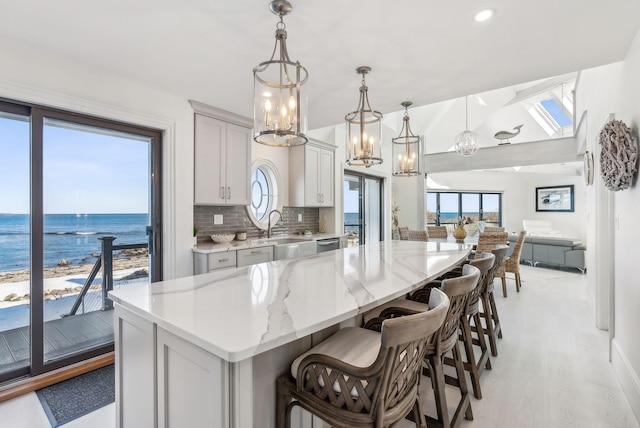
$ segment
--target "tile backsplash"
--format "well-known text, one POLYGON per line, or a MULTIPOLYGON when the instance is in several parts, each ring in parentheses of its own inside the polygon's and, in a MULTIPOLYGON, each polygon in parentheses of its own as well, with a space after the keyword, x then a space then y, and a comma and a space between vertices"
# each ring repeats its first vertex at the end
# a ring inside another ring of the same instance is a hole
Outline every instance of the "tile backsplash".
MULTIPOLYGON (((256 227, 249 218, 244 206, 196 206, 194 208, 194 225, 198 227, 198 242, 211 242, 210 235, 220 233, 235 233, 241 231, 247 232, 247 238, 255 238, 266 237, 266 232, 256 227), (214 225, 214 215, 223 215, 223 225, 214 225)), ((272 229, 272 235, 287 235, 310 230, 316 233, 319 229, 319 208, 283 207, 283 218, 272 229), (298 221, 298 214, 302 214, 302 221, 298 221)), ((278 218, 275 213, 272 218, 278 218)))

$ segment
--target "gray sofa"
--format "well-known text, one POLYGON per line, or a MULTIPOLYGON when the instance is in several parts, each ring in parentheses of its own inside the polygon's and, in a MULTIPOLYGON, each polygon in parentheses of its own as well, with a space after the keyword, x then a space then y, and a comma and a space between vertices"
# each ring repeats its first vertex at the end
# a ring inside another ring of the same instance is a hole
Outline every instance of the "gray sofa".
MULTIPOLYGON (((540 236, 526 236, 521 253, 521 261, 527 262, 534 266, 541 264, 550 266, 576 268, 584 273, 586 270, 586 261, 585 259, 586 247, 581 240, 568 238, 540 236)), ((518 237, 518 234, 510 234, 508 238, 511 247, 513 248, 518 237)))

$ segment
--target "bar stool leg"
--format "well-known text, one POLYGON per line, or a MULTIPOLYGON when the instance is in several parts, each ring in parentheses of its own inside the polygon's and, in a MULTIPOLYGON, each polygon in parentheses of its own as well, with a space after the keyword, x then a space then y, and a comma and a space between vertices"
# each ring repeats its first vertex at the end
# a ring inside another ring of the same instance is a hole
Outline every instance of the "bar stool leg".
POLYGON ((492 357, 498 355, 496 339, 496 332, 495 332, 492 314, 493 310, 492 309, 495 303, 493 305, 490 300, 490 293, 483 293, 481 296, 483 309, 481 315, 484 319, 485 323, 485 327, 482 332, 488 336, 492 357))
POLYGON ((429 358, 430 362, 430 373, 436 406, 437 416, 436 422, 439 422, 443 428, 451 428, 448 411, 445 392, 445 378, 444 374, 442 356, 434 355, 429 358))
POLYGON ((494 335, 498 334, 497 335, 498 338, 502 338, 501 324, 499 318, 497 309, 494 297, 493 292, 489 293, 489 297, 491 312, 491 319, 493 322, 493 327, 495 332, 494 335))
POLYGON ((492 369, 490 360, 489 356, 489 352, 484 333, 481 317, 479 311, 472 315, 473 319, 475 328, 470 329, 476 332, 477 336, 477 340, 472 341, 475 345, 477 343, 481 350, 481 355, 477 362, 476 366, 479 374, 481 375, 482 371, 485 367, 490 370, 492 369))
POLYGON ((466 362, 463 362, 463 368, 469 372, 474 395, 478 399, 482 399, 482 394, 480 384, 480 378, 476 363, 473 347, 473 342, 469 320, 467 316, 463 316, 461 322, 462 326, 461 327, 463 338, 464 348, 466 356, 466 362))
POLYGON ((452 420, 452 424, 455 426, 459 426, 459 418, 461 413, 464 412, 466 420, 473 420, 473 414, 471 406, 470 399, 464 371, 460 350, 457 341, 452 350, 456 367, 456 372, 459 380, 460 386, 461 399, 457 407, 456 411, 452 420))

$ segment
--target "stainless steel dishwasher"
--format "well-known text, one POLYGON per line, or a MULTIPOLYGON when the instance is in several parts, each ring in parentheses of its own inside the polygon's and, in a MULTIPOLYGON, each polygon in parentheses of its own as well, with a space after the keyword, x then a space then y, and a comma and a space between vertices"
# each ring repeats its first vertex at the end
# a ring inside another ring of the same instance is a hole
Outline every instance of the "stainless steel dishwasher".
POLYGON ((341 241, 339 237, 334 238, 324 239, 319 239, 316 241, 317 245, 317 253, 321 252, 335 250, 341 248, 341 241))

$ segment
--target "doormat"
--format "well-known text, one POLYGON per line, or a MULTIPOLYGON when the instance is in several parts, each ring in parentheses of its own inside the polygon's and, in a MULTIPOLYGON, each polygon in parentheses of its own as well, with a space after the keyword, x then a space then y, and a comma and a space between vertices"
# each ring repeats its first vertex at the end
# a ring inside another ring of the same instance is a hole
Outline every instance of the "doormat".
POLYGON ((77 418, 92 412, 115 401, 115 373, 114 364, 84 374, 50 386, 36 391, 37 395, 46 414, 53 428, 58 427, 77 418))

